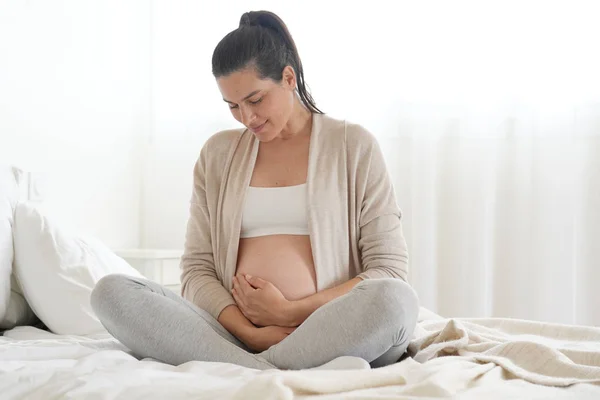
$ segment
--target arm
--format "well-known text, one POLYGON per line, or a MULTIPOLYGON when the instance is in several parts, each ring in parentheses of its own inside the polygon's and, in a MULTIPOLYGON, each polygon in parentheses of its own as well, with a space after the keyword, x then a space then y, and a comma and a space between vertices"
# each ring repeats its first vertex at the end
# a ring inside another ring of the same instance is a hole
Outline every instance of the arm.
POLYGON ((359 216, 358 247, 360 252, 363 270, 358 276, 338 286, 325 290, 303 299, 291 303, 289 314, 293 324, 300 324, 321 306, 347 293, 363 279, 392 278, 406 280, 408 268, 408 256, 406 242, 402 232, 401 219, 401 213, 398 207, 393 186, 379 144, 374 136, 366 130, 362 129, 354 132, 351 141, 356 145, 357 141, 366 146, 366 157, 355 157, 360 164, 355 165, 357 172, 356 181, 364 182, 364 190, 357 195, 361 206, 359 216))
POLYGON ((290 301, 285 298, 278 288, 271 283, 260 278, 247 275, 243 276, 234 276, 234 287, 232 291, 240 312, 254 324, 260 326, 267 326, 272 325, 286 327, 297 327, 302 323, 316 310, 325 304, 347 293, 363 279, 357 277, 335 287, 324 290, 299 300, 290 301))
POLYGON ((290 302, 290 310, 288 314, 288 326, 298 326, 304 322, 312 313, 322 306, 331 301, 347 293, 363 279, 356 277, 338 286, 324 290, 315 294, 302 299, 290 302))
POLYGON ((217 319, 224 308, 235 303, 229 292, 225 289, 217 274, 213 254, 211 232, 211 224, 206 193, 206 168, 207 144, 202 149, 200 156, 194 168, 193 190, 190 205, 190 215, 187 226, 184 253, 181 260, 181 268, 182 296, 217 319))
POLYGON ((221 313, 219 317, 218 322, 245 344, 249 348, 258 352, 263 351, 280 342, 295 330, 295 328, 289 327, 274 326, 256 327, 243 315, 238 307, 233 305, 225 308, 221 313))
POLYGON ((242 313, 236 305, 229 305, 221 312, 218 318, 218 322, 228 331, 235 336, 241 341, 248 345, 251 337, 256 328, 242 313))
POLYGON ((407 280, 408 268, 408 254, 406 241, 403 234, 401 220, 402 216, 396 199, 395 192, 381 149, 377 140, 371 133, 363 129, 359 135, 354 135, 355 139, 360 138, 361 147, 365 147, 364 155, 356 160, 355 166, 357 185, 361 189, 357 196, 357 201, 361 208, 357 219, 359 227, 357 234, 358 248, 362 263, 362 272, 357 276, 366 279, 391 278, 407 280))

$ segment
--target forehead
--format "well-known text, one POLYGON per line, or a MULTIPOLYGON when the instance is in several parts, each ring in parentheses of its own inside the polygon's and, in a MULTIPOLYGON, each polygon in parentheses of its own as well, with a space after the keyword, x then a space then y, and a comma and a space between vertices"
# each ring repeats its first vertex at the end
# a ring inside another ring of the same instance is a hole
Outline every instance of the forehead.
POLYGON ((251 93, 257 90, 262 90, 269 89, 276 84, 270 79, 261 79, 253 68, 246 69, 234 72, 228 75, 217 78, 217 83, 224 99, 234 102, 242 99, 251 93))

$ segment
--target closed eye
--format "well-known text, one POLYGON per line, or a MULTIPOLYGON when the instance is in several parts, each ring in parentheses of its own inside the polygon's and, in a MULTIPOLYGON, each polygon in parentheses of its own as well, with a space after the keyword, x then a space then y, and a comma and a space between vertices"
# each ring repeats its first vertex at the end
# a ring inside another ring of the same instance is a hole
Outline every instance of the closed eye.
MULTIPOLYGON (((263 99, 264 96, 254 101, 249 100, 250 97, 257 95, 260 91, 261 90, 256 90, 246 96, 243 100, 248 100, 249 103, 253 105, 259 104, 263 99)), ((229 104, 229 108, 232 109, 236 109, 240 107, 237 104, 233 103, 228 100, 224 98, 223 99, 224 101, 229 104)))
MULTIPOLYGON (((249 100, 248 102, 253 105, 256 105, 262 102, 263 98, 259 98, 258 100, 253 101, 249 100)), ((235 104, 230 104, 229 107, 230 109, 234 109, 239 108, 239 106, 235 104)))

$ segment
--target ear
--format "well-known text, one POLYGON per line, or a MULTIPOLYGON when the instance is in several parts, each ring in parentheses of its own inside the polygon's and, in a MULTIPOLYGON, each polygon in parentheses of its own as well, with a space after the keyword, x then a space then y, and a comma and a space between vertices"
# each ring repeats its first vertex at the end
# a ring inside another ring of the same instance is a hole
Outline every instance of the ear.
POLYGON ((287 88, 294 90, 296 89, 296 75, 293 68, 288 65, 284 67, 282 74, 282 84, 287 88))

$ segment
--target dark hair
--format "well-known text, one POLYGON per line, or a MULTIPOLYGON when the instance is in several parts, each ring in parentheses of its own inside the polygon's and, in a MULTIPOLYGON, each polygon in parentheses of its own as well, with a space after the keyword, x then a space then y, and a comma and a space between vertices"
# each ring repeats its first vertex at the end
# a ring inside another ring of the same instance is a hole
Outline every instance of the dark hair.
POLYGON ((240 20, 239 27, 225 36, 218 44, 213 52, 212 63, 212 71, 215 78, 220 77, 253 65, 262 79, 269 78, 277 82, 282 80, 284 67, 290 65, 296 74, 297 82, 297 90, 303 104, 313 113, 324 113, 317 108, 314 100, 306 87, 302 65, 296 46, 284 22, 274 13, 267 11, 244 12, 240 20))

